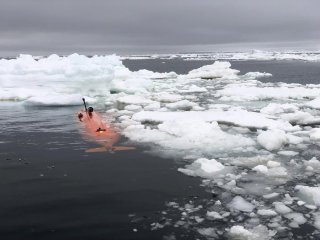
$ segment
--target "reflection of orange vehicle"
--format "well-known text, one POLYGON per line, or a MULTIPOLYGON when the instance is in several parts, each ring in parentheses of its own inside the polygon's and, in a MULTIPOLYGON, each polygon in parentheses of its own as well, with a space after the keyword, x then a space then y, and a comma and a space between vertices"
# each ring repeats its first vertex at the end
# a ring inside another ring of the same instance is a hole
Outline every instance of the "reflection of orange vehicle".
POLYGON ((98 113, 94 112, 92 107, 86 108, 85 100, 83 99, 85 106, 85 110, 78 113, 79 120, 83 123, 86 137, 96 142, 103 147, 89 149, 85 152, 93 152, 112 151, 129 150, 134 149, 133 147, 117 146, 113 146, 118 142, 120 138, 120 134, 114 130, 111 126, 106 123, 98 113))

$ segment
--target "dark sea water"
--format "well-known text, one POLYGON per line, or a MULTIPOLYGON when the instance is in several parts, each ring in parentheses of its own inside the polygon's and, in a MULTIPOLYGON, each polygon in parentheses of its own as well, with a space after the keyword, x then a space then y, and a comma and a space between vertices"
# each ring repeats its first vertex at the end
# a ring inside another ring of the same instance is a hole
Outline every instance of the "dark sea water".
MULTIPOLYGON (((140 146, 136 150, 112 153, 106 152, 89 154, 84 151, 97 145, 83 137, 75 116, 80 107, 50 108, 28 108, 16 103, 0 103, 0 110, 0 217, 0 239, 8 240, 13 239, 69 239, 161 239, 173 232, 178 236, 184 236, 182 231, 171 228, 155 231, 150 231, 150 225, 165 208, 165 201, 180 201, 191 196, 210 197, 199 185, 200 179, 187 177, 176 170, 182 165, 173 160, 147 154, 140 146)), ((309 63, 293 61, 274 62, 270 61, 234 61, 231 65, 242 73, 256 71, 273 73, 273 77, 263 81, 295 83, 320 83, 320 63, 309 63)), ((131 70, 145 69, 162 72, 174 71, 180 74, 213 62, 211 61, 147 60, 127 60, 123 63, 131 70)), ((189 235, 180 239, 193 238, 189 235)))
POLYGON ((83 138, 79 130, 79 126, 75 117, 79 107, 53 108, 28 108, 15 104, 0 104, 0 121, 1 135, 0 142, 0 239, 135 239, 162 239, 166 231, 151 231, 147 224, 153 220, 164 207, 165 202, 175 199, 182 199, 191 195, 208 195, 198 187, 199 183, 198 179, 188 177, 178 173, 174 161, 145 154, 142 149, 112 153, 105 152, 88 154, 84 151, 97 145, 83 138), (143 216, 143 221, 132 222, 128 214, 143 216), (137 232, 132 231, 137 228, 137 232))

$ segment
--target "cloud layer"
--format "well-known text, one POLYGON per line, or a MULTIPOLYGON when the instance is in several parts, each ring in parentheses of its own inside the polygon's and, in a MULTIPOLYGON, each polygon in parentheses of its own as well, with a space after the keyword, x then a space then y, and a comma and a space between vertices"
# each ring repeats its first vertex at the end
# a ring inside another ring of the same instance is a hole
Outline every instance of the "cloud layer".
POLYGON ((320 2, 316 0, 303 1, 297 0, 270 0, 266 1, 248 0, 197 0, 164 0, 160 1, 146 0, 60 0, 54 1, 44 0, 12 0, 0 2, 0 55, 13 55, 23 52, 37 54, 82 52, 83 53, 128 53, 197 50, 207 50, 223 48, 227 46, 248 47, 271 46, 291 44, 302 47, 319 47, 313 44, 320 39, 319 15, 320 2))

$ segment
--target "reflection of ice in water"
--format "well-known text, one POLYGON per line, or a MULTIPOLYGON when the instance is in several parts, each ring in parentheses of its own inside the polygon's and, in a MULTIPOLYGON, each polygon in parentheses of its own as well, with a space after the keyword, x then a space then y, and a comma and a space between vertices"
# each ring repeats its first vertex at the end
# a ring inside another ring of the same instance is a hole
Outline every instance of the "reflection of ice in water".
MULTIPOLYGON (((257 78, 270 76, 270 74, 256 72, 239 75, 239 71, 233 70, 228 62, 218 62, 192 71, 184 76, 173 73, 156 73, 144 70, 132 72, 125 68, 116 57, 96 57, 92 59, 75 55, 67 58, 51 57, 38 62, 23 58, 0 63, 0 83, 3 87, 0 93, 0 98, 22 100, 29 104, 54 105, 69 105, 75 103, 72 96, 81 85, 83 79, 89 81, 91 73, 95 73, 91 88, 86 88, 81 93, 110 106, 108 113, 114 117, 117 125, 131 141, 149 145, 155 154, 181 159, 187 162, 186 166, 180 166, 179 171, 188 175, 203 178, 203 187, 214 194, 214 199, 197 199, 182 206, 177 203, 168 204, 168 211, 175 213, 175 217, 165 223, 178 227, 194 227, 201 236, 217 238, 224 236, 239 239, 270 239, 286 235, 293 229, 298 228, 307 223, 311 227, 305 238, 317 233, 320 224, 318 208, 320 199, 320 191, 318 186, 320 163, 317 158, 319 152, 320 126, 319 112, 320 106, 320 85, 308 85, 277 83, 261 83, 257 78), (16 91, 12 88, 20 80, 22 71, 28 82, 25 89, 16 91), (52 91, 41 81, 52 81, 52 86, 63 86, 52 91), (53 63, 54 67, 52 71, 46 71, 53 63), (66 93, 70 94, 68 98, 62 98, 66 93)), ((153 228, 165 227, 158 223, 153 228)))

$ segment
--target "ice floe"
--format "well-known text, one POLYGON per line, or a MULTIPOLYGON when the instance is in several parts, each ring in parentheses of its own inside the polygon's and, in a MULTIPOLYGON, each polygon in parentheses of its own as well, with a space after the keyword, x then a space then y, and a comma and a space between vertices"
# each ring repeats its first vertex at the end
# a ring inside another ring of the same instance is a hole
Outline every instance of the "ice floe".
POLYGON ((277 129, 273 130, 264 131, 258 135, 257 140, 260 145, 269 151, 278 150, 285 144, 288 142, 288 137, 287 139, 286 134, 284 131, 277 129))
POLYGON ((320 187, 314 187, 299 185, 298 184, 295 188, 298 192, 297 191, 297 196, 302 200, 308 203, 316 206, 320 206, 320 187))
POLYGON ((255 207, 253 204, 247 201, 240 196, 237 196, 232 199, 233 200, 229 203, 229 207, 233 210, 235 210, 245 212, 252 212, 255 207))
POLYGON ((272 239, 276 232, 268 230, 265 226, 261 225, 259 225, 251 229, 246 229, 242 226, 237 225, 232 227, 231 228, 229 232, 229 235, 231 239, 240 240, 254 240, 258 239, 263 240, 267 240, 272 239))

